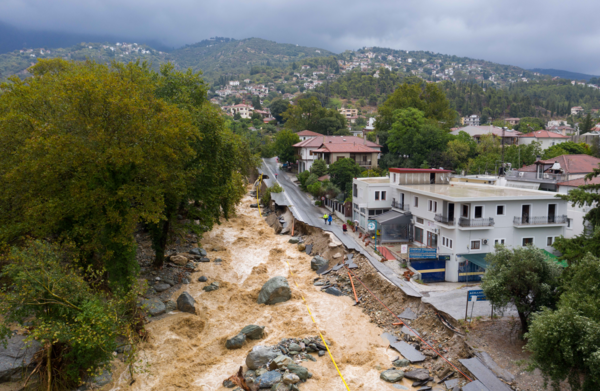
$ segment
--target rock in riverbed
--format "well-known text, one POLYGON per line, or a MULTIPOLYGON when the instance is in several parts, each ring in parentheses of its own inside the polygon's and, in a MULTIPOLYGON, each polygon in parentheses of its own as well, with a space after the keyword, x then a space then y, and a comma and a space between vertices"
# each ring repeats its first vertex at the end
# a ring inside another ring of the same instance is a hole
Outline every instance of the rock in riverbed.
POLYGON ((311 261, 311 269, 316 271, 317 270, 318 270, 324 266, 328 266, 329 265, 329 261, 320 256, 315 256, 311 261))
POLYGON ((178 297, 177 302, 177 308, 179 311, 186 312, 194 314, 196 314, 195 303, 195 301, 191 295, 187 292, 184 292, 178 297))
POLYGON ((265 304, 270 305, 278 303, 287 301, 291 299, 291 291, 287 279, 281 276, 276 276, 267 281, 263 286, 259 294, 258 300, 258 304, 265 304))
POLYGON ((226 341, 226 348, 229 349, 240 349, 243 345, 246 340, 246 335, 241 333, 226 341))
POLYGON ((277 357, 280 353, 272 348, 270 347, 258 345, 254 347, 248 355, 246 359, 246 364, 249 369, 255 370, 266 364, 271 360, 277 357))

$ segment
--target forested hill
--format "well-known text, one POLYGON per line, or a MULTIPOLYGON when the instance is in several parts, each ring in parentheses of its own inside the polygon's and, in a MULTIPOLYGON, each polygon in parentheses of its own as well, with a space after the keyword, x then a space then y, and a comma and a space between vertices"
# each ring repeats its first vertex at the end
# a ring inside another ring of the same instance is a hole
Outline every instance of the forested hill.
POLYGON ((549 75, 554 77, 558 77, 566 79, 577 80, 583 80, 588 81, 593 78, 597 78, 598 76, 574 72, 566 71, 564 70, 548 69, 535 68, 530 71, 535 72, 542 74, 549 75))
POLYGON ((180 68, 191 68, 195 70, 202 70, 208 79, 215 79, 222 75, 247 74, 253 66, 269 66, 279 68, 283 68, 293 62, 309 58, 331 56, 335 53, 322 49, 274 42, 258 38, 252 38, 240 40, 236 40, 225 38, 217 38, 209 40, 205 40, 176 50, 170 53, 170 59, 180 68))

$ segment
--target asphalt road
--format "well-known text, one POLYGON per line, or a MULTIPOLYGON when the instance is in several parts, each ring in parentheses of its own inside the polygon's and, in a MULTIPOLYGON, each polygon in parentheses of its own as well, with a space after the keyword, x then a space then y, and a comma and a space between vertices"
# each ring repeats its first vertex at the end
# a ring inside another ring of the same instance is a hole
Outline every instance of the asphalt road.
POLYGON ((397 277, 395 273, 388 267, 376 259, 370 254, 351 237, 344 233, 342 227, 336 224, 325 225, 322 218, 323 214, 322 209, 316 206, 306 193, 302 191, 284 174, 279 172, 276 158, 263 159, 263 164, 258 171, 269 177, 264 179, 268 186, 272 186, 277 181, 283 187, 284 192, 277 196, 276 202, 280 205, 287 206, 296 219, 312 226, 320 228, 326 231, 334 233, 339 240, 349 249, 354 250, 364 255, 375 268, 391 282, 402 290, 408 295, 414 297, 419 297, 423 296, 404 281, 397 277), (279 174, 276 181, 275 174, 279 174))

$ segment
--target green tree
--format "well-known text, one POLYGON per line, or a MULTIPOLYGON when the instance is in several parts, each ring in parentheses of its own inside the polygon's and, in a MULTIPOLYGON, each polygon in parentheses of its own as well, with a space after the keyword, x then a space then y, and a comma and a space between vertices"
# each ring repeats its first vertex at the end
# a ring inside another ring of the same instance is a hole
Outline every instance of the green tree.
POLYGON ((255 111, 256 110, 262 110, 262 106, 260 101, 260 97, 256 95, 255 94, 252 98, 252 105, 255 111))
POLYGON ((320 177, 326 175, 328 171, 327 165, 323 159, 319 159, 314 161, 311 167, 310 172, 314 174, 318 177, 320 177))
MULTIPOLYGON (((39 241, 26 242, 22 250, 15 248, 1 261, 6 262, 0 276, 11 284, 0 289, 0 343, 11 337, 15 324, 24 329, 28 329, 27 340, 40 342, 44 350, 37 362, 41 367, 38 373, 44 390, 60 390, 73 389, 79 385, 82 379, 101 369, 107 369, 114 358, 113 353, 119 345, 118 338, 124 338, 128 345, 136 342, 138 338, 134 328, 139 314, 136 304, 137 297, 142 291, 137 289, 122 297, 111 295, 101 288, 102 280, 101 272, 77 267, 77 249, 73 246, 58 246, 39 241)), ((135 348, 125 354, 130 356, 126 361, 132 364, 135 348)))
POLYGON ((486 260, 489 265, 483 280, 482 287, 488 299, 495 307, 502 310, 513 304, 517 310, 521 324, 522 333, 528 332, 530 315, 538 311, 543 307, 553 307, 558 299, 557 289, 561 272, 561 267, 555 263, 547 260, 542 250, 532 246, 510 249, 503 246, 497 246, 495 252, 487 255, 486 260))
POLYGON ((528 342, 525 348, 532 353, 531 359, 531 369, 540 369, 546 381, 550 381, 555 391, 560 389, 560 382, 567 380, 572 390, 592 391, 600 389, 600 373, 598 369, 600 365, 600 312, 598 304, 600 300, 600 259, 589 254, 570 266, 562 288, 563 292, 561 296, 556 310, 546 308, 532 317, 530 328, 526 336, 528 342))
POLYGON ((0 179, 2 186, 0 198, 0 240, 17 244, 25 235, 40 238, 52 237, 73 240, 84 253, 84 263, 104 266, 112 288, 129 288, 138 270, 134 233, 139 222, 156 222, 161 219, 165 204, 164 196, 168 192, 179 192, 185 188, 186 176, 183 166, 195 153, 189 142, 200 137, 189 113, 156 97, 153 76, 146 65, 130 64, 101 65, 91 62, 77 63, 60 60, 43 60, 31 69, 35 77, 22 81, 15 78, 1 86, 3 92, 0 96, 0 179))
POLYGON ((361 168, 353 159, 343 158, 338 160, 329 166, 329 171, 331 182, 339 188, 348 193, 348 188, 352 185, 353 178, 358 177, 361 172, 361 168))
POLYGON ((469 153, 470 149, 468 144, 456 139, 448 142, 447 147, 447 152, 455 168, 462 167, 468 160, 469 153))
POLYGON ((580 129, 579 134, 589 133, 594 126, 594 121, 593 121, 590 113, 588 111, 588 113, 582 122, 580 126, 580 129))
POLYGON ((298 135, 290 130, 284 129, 276 134, 275 139, 274 148, 281 162, 295 162, 297 154, 295 149, 293 145, 300 142, 300 139, 298 135))
POLYGON ((347 132, 346 120, 344 116, 334 109, 328 109, 323 107, 316 95, 305 99, 299 99, 295 106, 291 106, 282 114, 286 122, 285 126, 290 129, 297 131, 306 130, 310 130, 322 134, 336 134, 340 132, 347 132))
POLYGON ((545 160, 549 159, 566 154, 590 154, 591 152, 587 144, 583 143, 575 143, 571 141, 567 141, 559 144, 554 145, 546 149, 543 154, 542 158, 545 160))
POLYGON ((289 102, 281 98, 275 98, 270 102, 269 107, 270 111, 273 116, 277 121, 278 122, 283 122, 284 120, 281 114, 287 110, 289 106, 289 102))

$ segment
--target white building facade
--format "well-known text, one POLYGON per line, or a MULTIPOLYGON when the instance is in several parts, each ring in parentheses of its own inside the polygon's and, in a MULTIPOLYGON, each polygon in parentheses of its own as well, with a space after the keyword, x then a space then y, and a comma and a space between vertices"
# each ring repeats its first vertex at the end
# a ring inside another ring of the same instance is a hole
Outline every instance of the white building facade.
POLYGON ((478 270, 467 268, 469 262, 482 262, 487 253, 493 252, 496 244, 514 247, 533 245, 549 252, 555 251, 552 246, 557 237, 565 234, 567 223, 567 202, 557 198, 552 193, 507 187, 450 182, 450 172, 446 170, 416 169, 395 169, 390 169, 391 194, 386 196, 392 198, 392 211, 411 214, 414 227, 413 241, 437 250, 437 254, 445 259, 445 280, 450 281, 465 281, 469 276, 480 277, 484 272, 485 266, 478 270))
POLYGON ((371 178, 355 178, 353 181, 352 197, 353 201, 353 221, 358 221, 358 228, 365 232, 367 231, 368 220, 389 211, 392 205, 390 177, 373 177, 371 178))

